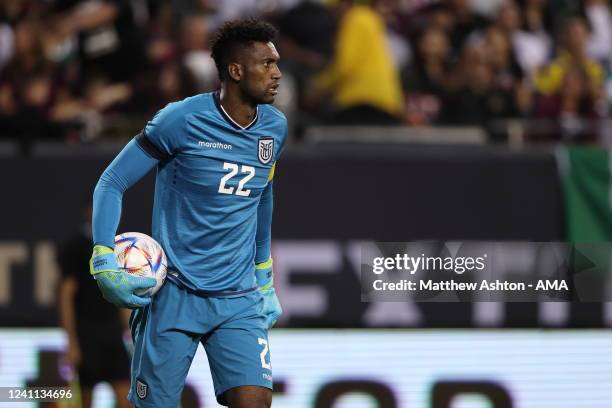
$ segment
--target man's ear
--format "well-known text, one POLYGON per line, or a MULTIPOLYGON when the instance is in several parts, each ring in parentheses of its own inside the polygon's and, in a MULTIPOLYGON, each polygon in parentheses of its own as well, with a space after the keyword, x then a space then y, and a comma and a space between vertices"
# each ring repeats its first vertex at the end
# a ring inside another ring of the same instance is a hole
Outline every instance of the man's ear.
POLYGON ((230 63, 228 66, 228 73, 230 78, 235 81, 239 81, 242 78, 243 74, 243 68, 241 64, 234 62, 236 63, 230 63))

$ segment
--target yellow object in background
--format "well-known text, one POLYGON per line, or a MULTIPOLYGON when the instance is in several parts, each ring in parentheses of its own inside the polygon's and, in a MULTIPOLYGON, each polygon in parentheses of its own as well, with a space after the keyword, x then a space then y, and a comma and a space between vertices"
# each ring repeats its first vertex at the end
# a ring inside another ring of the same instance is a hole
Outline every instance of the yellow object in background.
POLYGON ((587 76, 590 81, 599 86, 603 86, 605 78, 605 73, 603 68, 596 60, 588 59, 582 62, 582 65, 576 65, 576 63, 567 51, 562 50, 553 62, 537 71, 534 76, 533 81, 537 91, 545 95, 557 93, 562 88, 568 70, 573 69, 579 69, 587 76))
POLYGON ((367 6, 352 6, 341 20, 335 47, 335 52, 331 65, 322 72, 316 81, 317 88, 323 92, 331 92, 336 109, 343 109, 359 105, 370 105, 392 115, 399 115, 403 109, 403 98, 400 80, 398 71, 394 64, 386 37, 384 21, 373 9, 367 6))

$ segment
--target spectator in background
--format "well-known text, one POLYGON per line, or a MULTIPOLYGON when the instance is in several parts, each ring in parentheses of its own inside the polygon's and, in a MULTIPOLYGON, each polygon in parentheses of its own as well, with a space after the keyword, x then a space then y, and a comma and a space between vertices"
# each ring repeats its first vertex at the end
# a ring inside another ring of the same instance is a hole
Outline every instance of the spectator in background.
MULTIPOLYGON (((532 114, 540 118, 569 117, 568 110, 576 116, 601 117, 605 112, 601 91, 605 64, 609 64, 612 48, 609 0, 495 0, 493 27, 475 11, 471 0, 373 0, 368 7, 348 0, 262 0, 180 0, 166 3, 152 0, 4 0, 0 2, 0 137, 17 137, 24 142, 34 139, 81 141, 109 135, 118 128, 133 130, 130 115, 150 114, 168 102, 213 88, 217 80, 207 44, 208 31, 226 15, 262 15, 274 17, 280 28, 279 46, 287 75, 276 102, 289 116, 300 108, 301 112, 293 121, 301 126, 329 119, 336 123, 377 124, 406 122, 410 124, 470 123, 508 115, 522 117, 532 114), (546 65, 553 53, 552 23, 579 12, 590 24, 567 24, 574 34, 556 37, 560 43, 556 59, 546 65), (572 66, 581 71, 569 73, 570 89, 560 89, 572 66), (314 111, 316 98, 332 110, 314 111), (469 71, 471 57, 482 78, 469 71), (457 106, 458 100, 471 101, 475 106, 457 106), (486 49, 484 60, 477 56, 478 48, 486 49), (578 98, 581 103, 559 103, 578 98), (401 68, 402 81, 397 80, 401 68)), ((608 84, 608 99, 612 101, 612 79, 608 84)))
POLYGON ((17 139, 25 146, 33 139, 61 140, 63 133, 62 127, 53 122, 52 111, 59 86, 54 80, 55 66, 46 58, 42 41, 43 25, 34 19, 27 19, 16 23, 14 30, 14 51, 11 59, 0 73, 0 133, 17 139))
POLYGON ((315 74, 321 70, 330 60, 333 54, 333 39, 336 31, 337 21, 329 8, 318 2, 311 0, 304 0, 280 15, 277 19, 277 23, 280 35, 278 43, 279 51, 282 56, 281 62, 285 77, 289 74, 295 81, 298 91, 296 98, 298 108, 306 109, 303 90, 315 74))
POLYGON ((57 65, 59 69, 65 69, 67 64, 74 63, 74 68, 70 71, 74 76, 73 80, 75 84, 78 79, 79 72, 73 69, 78 69, 77 50, 78 44, 77 39, 70 30, 69 28, 63 25, 63 19, 55 15, 51 14, 44 18, 44 32, 41 33, 44 52, 47 59, 52 63, 57 65))
POLYGON ((532 107, 531 91, 526 77, 518 62, 507 33, 494 25, 492 25, 486 29, 484 36, 485 45, 487 50, 487 58, 492 70, 495 90, 504 95, 512 95, 511 99, 508 99, 508 105, 504 107, 498 105, 498 110, 493 109, 492 112, 496 117, 524 117, 528 115, 532 107))
POLYGON ((492 18, 497 12, 505 0, 470 0, 469 3, 474 12, 478 14, 488 18, 492 18))
POLYGON ((563 85, 555 94, 541 95, 538 101, 537 114, 538 118, 555 119, 559 126, 559 133, 562 140, 569 141, 589 141, 595 139, 594 127, 584 120, 595 119, 600 117, 597 106, 601 93, 599 89, 592 88, 592 83, 582 70, 576 67, 569 67, 564 74, 563 85))
POLYGON ((433 28, 437 28, 449 34, 451 33, 455 24, 455 18, 453 14, 452 10, 447 3, 435 3, 426 9, 424 13, 426 18, 424 22, 425 26, 428 26, 433 28))
POLYGON ((402 26, 402 20, 400 14, 402 10, 397 0, 380 0, 376 2, 376 10, 383 19, 386 28, 385 32, 387 41, 394 65, 398 71, 407 66, 411 58, 412 53, 411 44, 405 39, 405 31, 402 26))
POLYGON ((204 16, 195 15, 185 17, 180 21, 179 43, 179 47, 181 55, 181 64, 189 70, 192 77, 195 78, 197 85, 196 93, 208 92, 217 88, 218 84, 218 80, 217 69, 211 56, 211 52, 209 48, 209 30, 204 16))
POLYGON ((589 57, 587 51, 588 29, 585 21, 582 17, 575 16, 567 19, 562 34, 562 46, 556 59, 536 73, 534 80, 538 92, 536 110, 536 117, 558 119, 561 129, 562 137, 566 139, 574 139, 580 136, 586 137, 581 119, 595 119, 601 117, 605 114, 605 106, 603 102, 604 71, 602 66, 595 60, 589 57))
POLYGON ((10 26, 14 26, 19 22, 24 20, 30 16, 39 14, 40 10, 43 6, 42 2, 35 0, 2 0, 0 3, 0 22, 4 22, 10 26))
POLYGON ((511 41, 514 53, 519 64, 522 69, 527 72, 531 72, 545 64, 548 60, 551 54, 552 48, 552 41, 544 26, 543 11, 539 6, 540 0, 531 1, 524 16, 515 3, 511 0, 504 3, 499 10, 496 20, 497 27, 504 31, 511 41))
POLYGON ((86 103, 89 108, 101 113, 108 113, 121 108, 122 104, 127 103, 131 95, 132 88, 125 83, 113 83, 102 73, 96 74, 92 73, 86 80, 84 86, 84 96, 86 103))
POLYGON ((447 34, 439 28, 433 26, 428 28, 418 37, 415 55, 409 67, 402 72, 403 87, 406 95, 406 122, 413 125, 433 124, 437 120, 441 107, 441 96, 445 94, 449 86, 448 75, 451 69, 450 46, 447 34))
POLYGON ((341 1, 337 7, 341 17, 332 61, 316 79, 312 88, 315 99, 326 94, 331 94, 334 112, 331 121, 336 124, 355 124, 388 125, 400 123, 400 119, 403 109, 403 98, 399 74, 394 64, 386 38, 384 21, 376 8, 379 3, 375 0, 371 6, 361 5, 354 5, 352 1, 341 1))
POLYGON ((153 109, 158 109, 171 102, 178 101, 198 93, 198 83, 192 71, 179 62, 171 62, 164 65, 160 70, 157 77, 156 86, 156 103, 157 107, 152 106, 153 109))
POLYGON ((125 0, 55 0, 55 9, 60 15, 62 26, 74 36, 78 37, 79 51, 79 59, 82 64, 82 75, 86 76, 91 72, 102 71, 112 82, 130 81, 143 72, 147 67, 144 38, 136 25, 130 2, 125 0))
POLYGON ((566 119, 571 117, 575 119, 581 118, 595 118, 598 116, 596 107, 597 101, 601 94, 601 90, 593 84, 584 71, 577 67, 570 66, 564 71, 563 84, 555 93, 551 94, 541 95, 539 101, 537 115, 542 118, 557 118, 566 119))
MULTIPOLYGON (((131 406, 127 399, 129 388, 130 363, 123 341, 122 333, 126 327, 130 312, 126 309, 118 309, 103 299, 94 280, 89 273, 88 266, 91 249, 92 235, 90 222, 84 222, 80 232, 61 245, 58 255, 58 264, 62 274, 59 286, 58 307, 60 322, 68 338, 67 360, 75 369, 78 374, 80 387, 82 408, 91 407, 94 386, 101 382, 109 382, 115 392, 116 408, 126 408, 131 406)), ((91 203, 84 208, 84 220, 91 220, 91 203)))
POLYGON ((147 48, 146 50, 147 56, 152 65, 151 69, 156 69, 161 65, 173 58, 175 58, 177 53, 174 35, 176 15, 177 12, 173 6, 175 4, 164 3, 159 6, 157 10, 156 18, 152 20, 148 28, 147 48))
POLYGON ((450 33, 450 39, 453 51, 455 55, 459 55, 466 40, 470 34, 483 28, 488 24, 488 20, 484 17, 475 13, 472 8, 470 0, 449 0, 451 13, 454 19, 453 26, 450 33))
POLYGON ((50 140, 61 140, 63 133, 61 126, 54 122, 51 114, 52 108, 55 103, 56 91, 51 76, 44 72, 30 74, 19 81, 17 96, 19 104, 19 108, 14 117, 15 129, 20 134, 20 138, 50 140))
POLYGON ((586 82, 586 87, 589 91, 594 103, 600 98, 604 80, 604 70, 600 63, 589 57, 587 52, 588 28, 585 20, 580 17, 576 16, 567 19, 564 25, 564 29, 561 35, 562 46, 559 51, 557 57, 552 62, 535 73, 534 82, 537 90, 541 95, 546 96, 558 94, 562 89, 569 70, 577 70, 581 72, 581 76, 586 82))
POLYGON ((157 67, 155 71, 148 74, 147 84, 147 88, 132 98, 130 102, 130 109, 142 113, 153 114, 169 103, 178 101, 195 94, 199 93, 199 85, 197 80, 192 71, 188 68, 178 59, 170 59, 157 67))
POLYGON ((5 137, 11 137, 18 141, 24 149, 28 148, 30 142, 35 139, 48 140, 61 140, 64 130, 52 120, 51 109, 55 98, 51 78, 43 72, 28 75, 13 83, 0 85, 0 136, 5 137))
POLYGON ((14 33, 10 25, 0 22, 0 71, 11 59, 13 55, 14 49, 14 33))
POLYGON ((494 66, 490 60, 489 50, 486 42, 482 40, 474 40, 465 45, 458 67, 456 69, 457 74, 456 85, 445 95, 440 123, 448 125, 470 125, 487 126, 490 119, 510 117, 516 115, 517 108, 514 94, 511 89, 507 89, 498 85, 494 66))
POLYGON ((591 34, 587 42, 587 49, 589 56, 605 64, 611 61, 612 55, 612 15, 610 11, 610 6, 608 0, 583 0, 584 13, 591 28, 591 34))
POLYGON ((141 81, 141 73, 146 65, 142 37, 133 20, 130 2, 122 0, 87 1, 77 0, 57 0, 43 8, 22 5, 43 3, 12 0, 9 4, 16 4, 22 7, 8 7, 5 2, 0 10, 4 15, 17 16, 14 25, 14 53, 0 74, 0 133, 16 136, 26 143, 31 139, 47 139, 79 141, 94 138, 102 127, 101 115, 113 112, 118 107, 124 107, 126 102, 132 97, 134 84, 141 81))
POLYGON ((42 36, 44 32, 42 24, 35 20, 28 19, 17 23, 14 28, 14 42, 13 47, 14 51, 11 59, 2 71, 2 78, 3 82, 11 82, 14 87, 16 83, 25 76, 40 72, 51 73, 53 66, 50 61, 46 58, 43 45, 42 36))
POLYGON ((417 7, 408 8, 408 10, 400 8, 400 15, 401 31, 410 42, 415 44, 424 31, 430 28, 440 29, 449 35, 453 28, 455 22, 450 5, 446 2, 431 1, 417 7))
POLYGON ((283 59, 289 59, 294 65, 303 65, 312 70, 318 70, 324 67, 333 54, 333 38, 336 31, 337 23, 329 8, 313 0, 303 0, 280 16, 277 21, 281 37, 279 45, 283 54, 283 59))
MULTIPOLYGON (((212 30, 215 30, 226 21, 247 17, 265 15, 275 10, 284 7, 286 3, 291 3, 291 1, 275 0, 196 0, 187 0, 188 1, 197 2, 214 11, 210 16, 209 20, 212 30)), ((181 0, 181 2, 185 2, 186 0, 181 0)))
POLYGON ((558 6, 558 2, 549 0, 516 0, 520 9, 523 23, 522 27, 524 31, 532 32, 533 33, 541 31, 552 33, 553 29, 553 23, 554 19, 553 8, 558 6))

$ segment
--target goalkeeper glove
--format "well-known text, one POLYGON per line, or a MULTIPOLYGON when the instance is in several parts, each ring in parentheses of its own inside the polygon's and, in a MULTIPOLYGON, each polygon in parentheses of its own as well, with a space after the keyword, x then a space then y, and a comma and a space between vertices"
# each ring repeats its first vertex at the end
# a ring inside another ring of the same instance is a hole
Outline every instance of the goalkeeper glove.
POLYGON ((134 276, 119 270, 117 263, 116 257, 112 248, 95 244, 90 262, 90 272, 94 277, 101 291, 104 298, 111 303, 119 307, 137 308, 148 305, 152 300, 149 298, 135 295, 133 292, 139 289, 147 289, 156 285, 156 279, 147 277, 140 277, 134 276))
POLYGON ((256 280, 264 299, 263 308, 263 314, 265 315, 268 328, 271 328, 276 322, 282 313, 282 309, 273 286, 272 258, 269 258, 269 260, 265 262, 256 265, 256 280))

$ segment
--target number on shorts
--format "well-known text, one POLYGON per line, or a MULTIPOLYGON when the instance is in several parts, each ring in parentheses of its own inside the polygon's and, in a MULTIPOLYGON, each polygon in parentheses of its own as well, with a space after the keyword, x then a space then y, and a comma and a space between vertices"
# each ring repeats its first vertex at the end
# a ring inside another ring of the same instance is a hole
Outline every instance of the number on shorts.
POLYGON ((269 350, 267 340, 266 340, 262 338, 258 338, 258 341, 259 345, 263 345, 265 347, 264 348, 260 354, 261 363, 263 368, 270 370, 271 370, 271 364, 266 362, 266 356, 269 350))

